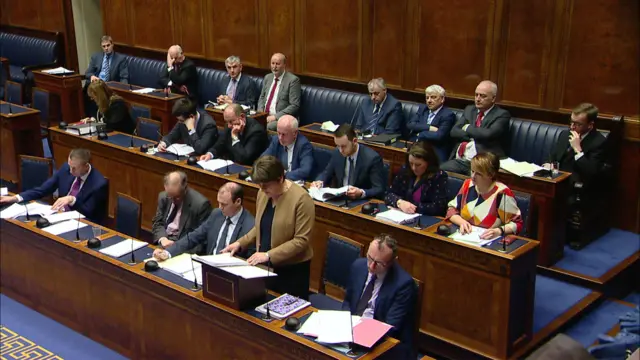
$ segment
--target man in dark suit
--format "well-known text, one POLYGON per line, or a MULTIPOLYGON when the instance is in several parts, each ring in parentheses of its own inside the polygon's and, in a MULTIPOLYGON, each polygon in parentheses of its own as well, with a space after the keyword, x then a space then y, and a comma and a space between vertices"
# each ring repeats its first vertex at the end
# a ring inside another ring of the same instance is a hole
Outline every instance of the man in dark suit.
POLYGON ((162 71, 160 79, 160 85, 168 91, 185 95, 195 102, 197 102, 198 76, 195 64, 184 56, 182 48, 178 45, 174 45, 169 48, 167 55, 167 69, 162 71))
POLYGON ((255 105, 257 100, 257 93, 254 82, 247 76, 243 76, 242 71, 242 64, 240 58, 236 56, 230 56, 225 61, 226 70, 229 76, 225 81, 226 83, 225 89, 225 94, 219 95, 217 99, 217 104, 227 104, 236 103, 251 107, 255 105))
POLYGON ((376 134, 381 134, 385 133, 392 134, 400 134, 404 119, 401 103, 390 94, 387 93, 386 84, 382 78, 374 78, 368 84, 369 98, 363 100, 359 108, 355 129, 363 133, 376 134))
POLYGON ((346 195, 351 199, 374 198, 383 198, 387 182, 384 176, 383 160, 378 153, 364 145, 359 144, 354 129, 348 124, 341 124, 334 133, 334 141, 337 147, 332 154, 331 159, 325 169, 312 184, 311 186, 320 188, 326 185, 337 187, 349 186, 346 195))
POLYGON ((101 38, 101 45, 103 52, 92 54, 89 65, 85 73, 85 78, 88 80, 83 89, 83 95, 85 107, 85 115, 90 116, 95 116, 97 109, 96 105, 89 97, 87 93, 88 85, 99 80, 107 82, 112 81, 116 81, 127 84, 129 82, 128 59, 125 55, 114 52, 113 48, 114 46, 111 36, 106 35, 101 38))
POLYGON ((174 171, 165 175, 164 180, 164 191, 159 194, 156 214, 152 221, 152 230, 154 243, 164 247, 170 246, 175 241, 187 233, 192 231, 205 221, 211 212, 211 204, 207 198, 195 190, 188 187, 187 177, 185 173, 181 171, 174 171))
POLYGON ((351 267, 344 301, 342 305, 342 310, 349 310, 352 314, 366 318, 372 318, 393 326, 389 335, 400 340, 398 356, 404 359, 416 358, 413 345, 414 317, 417 298, 417 287, 412 277, 396 262, 397 256, 397 241, 388 234, 380 234, 370 243, 367 254, 367 258, 361 258, 354 261, 351 267))
POLYGON ((171 144, 178 143, 186 144, 193 147, 195 155, 202 155, 218 140, 218 130, 214 120, 205 112, 197 111, 195 102, 186 98, 182 98, 175 102, 172 111, 172 115, 176 117, 178 121, 172 130, 164 137, 158 146, 158 150, 162 152, 166 151, 171 144))
POLYGON ((258 110, 266 112, 269 114, 267 118, 267 129, 275 131, 277 127, 277 120, 282 116, 286 114, 296 116, 299 110, 300 105, 301 89, 300 81, 298 77, 291 73, 286 71, 286 56, 280 53, 275 53, 271 59, 271 72, 264 77, 263 85, 258 102, 258 110))
POLYGON ((269 146, 261 156, 270 155, 279 159, 285 167, 285 177, 290 180, 294 181, 303 180, 308 180, 314 165, 313 147, 306 137, 298 132, 298 120, 290 115, 283 115, 277 122, 277 136, 273 136, 269 146))
POLYGON ((251 230, 254 226, 254 217, 242 206, 243 198, 243 189, 241 185, 232 182, 228 182, 221 187, 217 196, 219 207, 212 212, 205 222, 201 223, 195 231, 189 232, 188 236, 182 235, 180 239, 164 250, 160 249, 154 251, 154 258, 161 260, 165 260, 168 258, 179 255, 195 247, 201 246, 205 249, 200 253, 206 255, 218 254, 228 245, 235 242, 251 230))
POLYGON ((583 191, 587 192, 594 189, 599 173, 605 163, 604 155, 605 137, 596 129, 595 124, 599 111, 597 107, 588 103, 583 103, 573 109, 569 129, 560 133, 558 140, 550 154, 549 163, 542 165, 549 169, 553 163, 557 163, 561 171, 571 172, 571 179, 572 183, 579 182, 583 182, 583 191))
POLYGON ((82 214, 92 221, 102 223, 106 216, 108 193, 108 182, 99 171, 91 166, 91 153, 84 149, 73 149, 70 153, 67 162, 39 187, 25 191, 15 196, 0 196, 0 204, 16 202, 27 202, 49 196, 58 190, 59 197, 51 207, 55 210, 68 211, 75 210, 82 214))
POLYGON ((485 80, 478 85, 475 91, 475 104, 466 107, 461 118, 456 123, 451 131, 451 137, 458 142, 451 153, 450 160, 441 165, 440 169, 470 176, 470 161, 475 155, 480 153, 491 152, 502 158, 506 156, 503 146, 508 133, 511 116, 508 111, 495 104, 498 89, 495 83, 485 80))
POLYGON ((225 158, 239 164, 246 165, 251 165, 262 153, 266 149, 268 141, 266 130, 262 125, 252 118, 247 118, 240 104, 231 104, 224 110, 223 115, 227 128, 222 136, 219 136, 213 147, 210 148, 206 154, 201 156, 198 160, 207 161, 213 158, 225 158))
POLYGON ((408 123, 407 127, 410 132, 409 140, 414 141, 425 141, 432 144, 441 163, 448 159, 451 149, 451 143, 450 132, 456 120, 456 116, 448 107, 444 106, 445 96, 445 89, 438 85, 431 85, 425 89, 426 106, 421 106, 417 112, 408 123))

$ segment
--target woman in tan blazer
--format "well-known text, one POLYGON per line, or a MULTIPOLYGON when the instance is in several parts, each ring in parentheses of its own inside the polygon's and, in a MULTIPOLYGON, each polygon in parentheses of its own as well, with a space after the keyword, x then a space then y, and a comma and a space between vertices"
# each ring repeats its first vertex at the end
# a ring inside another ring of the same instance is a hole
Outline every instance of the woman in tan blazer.
POLYGON ((271 289, 279 293, 286 293, 306 299, 308 298, 310 270, 310 263, 314 253, 309 242, 315 219, 315 206, 313 200, 303 188, 286 179, 284 168, 280 161, 272 156, 263 156, 254 163, 252 174, 252 181, 260 186, 256 203, 256 219, 254 228, 236 242, 229 245, 222 252, 231 252, 232 255, 255 244, 257 251, 247 261, 252 265, 264 263, 271 263, 278 276, 273 279, 271 289))

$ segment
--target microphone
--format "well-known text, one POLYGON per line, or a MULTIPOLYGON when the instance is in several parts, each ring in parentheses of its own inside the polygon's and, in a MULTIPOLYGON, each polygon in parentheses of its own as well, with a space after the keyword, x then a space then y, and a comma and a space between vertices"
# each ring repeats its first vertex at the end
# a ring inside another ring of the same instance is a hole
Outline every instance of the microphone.
POLYGON ((165 91, 165 99, 169 97, 168 95, 169 91, 169 87, 166 87, 164 93, 165 91))
MULTIPOLYGON (((502 229, 502 237, 501 241, 502 245, 502 249, 499 249, 500 252, 505 253, 507 252, 507 247, 506 249, 507 244, 505 232, 505 227, 503 224, 502 229)), ((502 203, 503 209, 503 213, 505 217, 505 222, 506 220, 506 197, 505 199, 506 194, 503 192, 502 196, 502 200, 503 204, 502 203)))
POLYGON ((423 229, 421 225, 421 220, 422 214, 420 217, 419 215, 416 225, 415 224, 414 229, 421 230, 423 229))
POLYGON ((132 91, 133 91, 132 85, 133 84, 129 83, 129 90, 132 91))
MULTIPOLYGON (((269 289, 265 288, 265 297, 267 298, 267 302, 265 304, 265 308, 266 312, 267 313, 262 316, 262 320, 269 322, 272 321, 271 315, 270 314, 270 310, 268 296, 268 290, 269 289)), ((271 264, 270 258, 267 262, 267 276, 266 281, 269 281, 270 273, 270 262, 271 264)))
POLYGON ((26 220, 27 222, 31 220, 30 217, 28 210, 28 206, 26 205, 29 205, 25 202, 23 205, 25 206, 26 214, 26 220))
POLYGON ((75 242, 78 243, 81 241, 79 231, 80 221, 81 215, 78 211, 77 226, 75 236, 75 242))
MULTIPOLYGON (((194 277, 192 288, 194 291, 199 289, 198 282, 197 284, 197 279, 194 265, 193 264, 193 257, 192 253, 190 257, 192 268, 192 270, 194 277)), ((189 236, 187 232, 187 239, 188 237, 189 236)))
POLYGON ((130 260, 128 264, 131 265, 135 265, 136 263, 134 251, 134 242, 132 238, 131 240, 131 255, 130 260))
POLYGON ((157 128, 156 132, 158 136, 159 140, 158 140, 159 142, 162 141, 162 135, 159 128, 158 130, 157 128))
POLYGON ((223 175, 230 175, 229 172, 229 160, 226 160, 226 173, 223 175))
POLYGON ((134 147, 134 142, 133 135, 136 134, 136 130, 135 128, 133 132, 130 136, 130 144, 129 149, 133 149, 134 147))
POLYGON ((345 193, 344 198, 344 203, 342 207, 342 209, 348 210, 349 208, 349 199, 347 195, 345 193))
POLYGON ((354 112, 350 121, 349 124, 353 129, 354 127, 353 123, 356 117, 356 114, 358 114, 361 107, 362 101, 360 101, 357 106, 355 111, 354 112))
POLYGON ((8 98, 8 102, 9 110, 8 115, 12 115, 12 105, 11 98, 10 94, 8 98))

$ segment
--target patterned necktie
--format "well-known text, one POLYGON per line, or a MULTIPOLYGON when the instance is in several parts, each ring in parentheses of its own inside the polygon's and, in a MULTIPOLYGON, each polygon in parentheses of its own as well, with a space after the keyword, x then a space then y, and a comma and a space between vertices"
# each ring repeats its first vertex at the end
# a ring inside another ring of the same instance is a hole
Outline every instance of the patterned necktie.
POLYGON ((480 127, 481 126, 484 115, 484 111, 480 111, 478 114, 475 124, 476 127, 480 127))
MULTIPOLYGON (((458 150, 458 155, 460 158, 464 158, 464 155, 468 142, 462 142, 459 147, 458 150)), ((481 127, 482 122, 484 115, 484 111, 479 111, 475 123, 475 127, 481 127)))
POLYGON ((279 79, 278 78, 274 78, 274 84, 272 88, 265 107, 264 111, 268 113, 271 106, 272 101, 277 88, 279 79))
POLYGON ((428 125, 432 125, 431 124, 435 116, 435 113, 432 111, 430 111, 428 116, 427 123, 428 125))
POLYGON ((228 97, 232 100, 234 99, 237 85, 237 79, 231 79, 231 81, 228 93, 227 94, 228 97))
POLYGON ((104 81, 109 81, 110 79, 110 70, 111 54, 107 55, 106 55, 103 66, 104 68, 104 74, 105 78, 104 81))
POLYGON ((373 273, 369 282, 363 292, 362 295, 357 304, 356 311, 356 315, 360 316, 364 313, 373 294, 375 283, 377 276, 373 273))
POLYGON ((227 217, 224 225, 224 229, 218 241, 217 248, 216 246, 215 253, 216 255, 221 253, 220 252, 226 247, 226 241, 228 234, 230 226, 232 223, 231 218, 227 217))
POLYGON ((377 127, 378 121, 380 114, 380 104, 375 104, 373 114, 370 122, 365 130, 365 132, 370 132, 371 134, 375 134, 375 131, 377 127))
MULTIPOLYGON (((77 197, 78 192, 79 194, 81 183, 82 185, 82 180, 80 177, 76 177, 73 184, 72 185, 70 191, 68 195, 69 196, 77 197)), ((65 205, 65 211, 70 211, 71 209, 69 205, 65 205)))

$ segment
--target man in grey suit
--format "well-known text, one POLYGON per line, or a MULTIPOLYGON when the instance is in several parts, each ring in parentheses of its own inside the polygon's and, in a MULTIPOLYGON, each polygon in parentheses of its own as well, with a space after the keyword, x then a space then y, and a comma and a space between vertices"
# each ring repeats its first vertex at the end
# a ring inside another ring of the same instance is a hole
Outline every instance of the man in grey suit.
POLYGON ((201 252, 206 255, 219 254, 221 250, 247 233, 254 227, 254 217, 242 206, 243 198, 243 189, 241 185, 232 182, 228 182, 221 187, 218 193, 217 198, 219 204, 219 208, 214 210, 210 215, 207 220, 194 231, 185 236, 184 235, 172 245, 165 249, 158 249, 154 251, 153 256, 157 259, 162 261, 174 256, 184 253, 197 246, 203 246, 205 250, 201 252))
POLYGON ((192 231, 205 221, 211 212, 211 205, 208 199, 195 190, 188 187, 186 174, 181 171, 174 171, 165 175, 164 180, 164 186, 165 190, 159 194, 157 210, 152 222, 152 230, 154 243, 166 248, 171 245, 178 239, 187 233, 192 231))
POLYGON ((106 35, 101 38, 102 53, 96 53, 91 56, 90 62, 85 74, 86 79, 91 82, 94 82, 100 79, 106 82, 111 81, 116 81, 124 83, 128 83, 129 79, 128 64, 127 56, 113 52, 113 42, 111 37, 106 35))
POLYGON ((470 160, 477 154, 491 152, 502 158, 506 156, 503 145, 508 133, 511 116, 509 112, 495 104, 498 89, 496 83, 486 80, 479 83, 475 91, 475 104, 466 107, 461 118, 456 123, 450 133, 452 139, 458 142, 454 147, 449 160, 441 165, 440 169, 470 176, 470 160))
POLYGON ((262 90, 258 102, 258 110, 267 112, 269 114, 267 118, 267 130, 277 131, 277 120, 283 115, 287 114, 295 117, 299 111, 301 92, 301 87, 299 78, 291 73, 286 71, 286 56, 280 53, 275 53, 271 59, 271 69, 272 73, 268 74, 264 77, 262 90))

